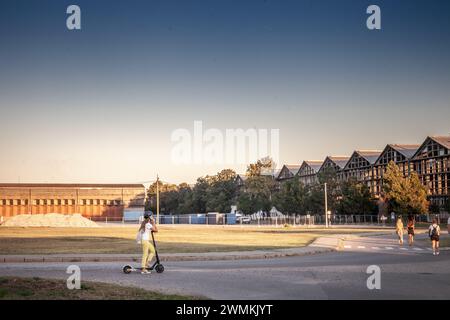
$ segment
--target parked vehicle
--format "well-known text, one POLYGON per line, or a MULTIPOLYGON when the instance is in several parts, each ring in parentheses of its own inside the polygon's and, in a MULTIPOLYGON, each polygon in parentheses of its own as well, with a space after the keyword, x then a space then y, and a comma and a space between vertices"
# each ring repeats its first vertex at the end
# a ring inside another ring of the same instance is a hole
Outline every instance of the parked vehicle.
POLYGON ((251 218, 248 216, 247 216, 237 213, 236 216, 236 221, 239 225, 240 223, 244 224, 250 224, 251 222, 251 218))

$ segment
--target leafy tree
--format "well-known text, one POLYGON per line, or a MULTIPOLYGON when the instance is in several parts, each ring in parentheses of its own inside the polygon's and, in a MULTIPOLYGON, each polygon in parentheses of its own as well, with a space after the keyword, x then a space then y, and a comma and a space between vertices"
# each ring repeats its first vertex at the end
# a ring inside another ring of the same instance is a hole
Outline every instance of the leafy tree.
MULTIPOLYGON (((324 187, 320 184, 315 184, 313 185, 307 186, 306 190, 307 194, 305 201, 304 207, 306 212, 312 214, 323 214, 325 210, 324 205, 324 187)), ((328 196, 329 200, 330 196, 328 196)))
POLYGON ((193 212, 202 213, 206 213, 207 193, 209 186, 209 185, 207 177, 201 177, 199 178, 198 178, 196 183, 193 189, 192 201, 193 205, 193 212))
POLYGON ((177 212, 181 214, 186 214, 193 213, 193 191, 190 186, 186 183, 183 183, 178 186, 178 205, 177 212))
POLYGON ((235 182, 236 174, 233 170, 225 169, 209 179, 209 187, 207 191, 206 200, 206 207, 207 211, 229 212, 231 208, 231 205, 235 202, 236 198, 236 187, 235 182))
POLYGON ((369 189, 367 185, 363 183, 352 180, 341 183, 342 194, 337 203, 336 211, 340 214, 375 214, 377 210, 377 205, 375 201, 372 197, 369 189))
POLYGON ((342 192, 341 183, 338 179, 336 170, 332 168, 326 168, 318 174, 318 182, 320 185, 315 186, 312 196, 318 199, 318 198, 322 197, 321 203, 317 201, 312 202, 318 204, 314 211, 324 212, 324 184, 327 183, 327 204, 328 210, 335 211, 337 210, 338 201, 342 196, 342 192))
POLYGON ((260 159, 255 163, 248 165, 246 174, 248 175, 246 176, 252 177, 259 176, 265 171, 273 172, 276 166, 275 162, 269 157, 265 157, 265 158, 260 159))
POLYGON ((409 185, 409 195, 408 199, 409 205, 409 209, 412 214, 421 214, 427 212, 429 207, 429 202, 427 198, 427 189, 421 182, 417 173, 413 171, 408 179, 409 185))
POLYGON ((297 179, 291 179, 281 184, 280 190, 274 195, 273 200, 273 204, 277 209, 286 214, 299 213, 303 213, 305 209, 305 205, 307 194, 306 190, 302 183, 297 179))
MULTIPOLYGON (((169 196, 169 192, 175 191, 177 190, 177 186, 173 184, 165 184, 160 180, 158 183, 160 195, 160 208, 163 213, 162 208, 166 209, 173 209, 168 202, 171 202, 173 198, 173 194, 169 196)), ((156 213, 156 196, 157 182, 155 181, 149 188, 147 192, 146 210, 150 210, 156 213)))
POLYGON ((272 199, 272 195, 274 191, 276 186, 276 182, 270 177, 264 176, 251 176, 245 181, 244 190, 238 197, 238 209, 247 214, 253 213, 259 211, 259 210, 268 211, 271 209, 272 199))
POLYGON ((405 178, 397 165, 392 160, 388 165, 385 173, 383 186, 385 195, 391 208, 398 213, 406 215, 409 214, 421 214, 427 212, 428 208, 427 191, 426 187, 421 184, 417 174, 413 172, 410 177, 405 178))

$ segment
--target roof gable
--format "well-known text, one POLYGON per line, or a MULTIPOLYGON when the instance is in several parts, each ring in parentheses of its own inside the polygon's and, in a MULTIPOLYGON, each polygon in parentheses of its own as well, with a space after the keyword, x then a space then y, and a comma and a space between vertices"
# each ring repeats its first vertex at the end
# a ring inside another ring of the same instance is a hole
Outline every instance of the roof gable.
POLYGON ((431 158, 450 154, 449 150, 450 148, 450 136, 446 137, 442 136, 428 136, 425 140, 415 153, 413 159, 431 158))
POLYGON ((304 160, 299 170, 298 171, 297 175, 301 176, 314 174, 318 173, 323 163, 323 161, 317 160, 306 160, 305 162, 304 160))
POLYGON ((283 165, 282 169, 281 169, 276 177, 278 179, 286 179, 291 178, 296 175, 300 168, 300 166, 298 165, 283 165))
POLYGON ((375 164, 380 165, 387 165, 390 161, 394 161, 396 163, 400 162, 405 161, 406 157, 391 146, 393 145, 388 144, 384 149, 376 161, 375 164))
POLYGON ((327 156, 323 162, 322 166, 320 167, 319 171, 322 171, 327 168, 331 167, 337 170, 342 170, 345 166, 348 161, 349 161, 350 157, 346 156, 327 156))
POLYGON ((375 150, 357 150, 355 151, 354 151, 350 159, 346 164, 344 168, 346 170, 367 167, 375 163, 381 153, 381 151, 375 150))

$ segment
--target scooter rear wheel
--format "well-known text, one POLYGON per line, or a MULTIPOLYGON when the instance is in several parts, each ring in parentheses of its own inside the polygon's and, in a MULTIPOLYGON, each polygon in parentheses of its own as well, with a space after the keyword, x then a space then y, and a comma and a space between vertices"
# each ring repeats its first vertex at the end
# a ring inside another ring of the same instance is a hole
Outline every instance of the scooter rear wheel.
POLYGON ((163 273, 164 271, 164 266, 161 264, 157 264, 159 265, 156 265, 155 269, 157 273, 163 273))

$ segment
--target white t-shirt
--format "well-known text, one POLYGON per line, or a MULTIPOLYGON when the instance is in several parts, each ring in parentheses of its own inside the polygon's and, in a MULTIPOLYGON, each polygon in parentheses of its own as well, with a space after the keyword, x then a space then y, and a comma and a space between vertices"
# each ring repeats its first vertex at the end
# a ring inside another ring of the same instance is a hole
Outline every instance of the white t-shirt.
POLYGON ((151 239, 151 235, 150 233, 153 229, 153 227, 151 223, 149 222, 148 221, 145 225, 144 231, 143 231, 141 240, 144 241, 150 240, 151 239))
POLYGON ((432 224, 431 226, 430 224, 429 231, 430 236, 431 234, 433 229, 436 228, 436 231, 437 235, 440 235, 440 226, 436 224, 432 224))

